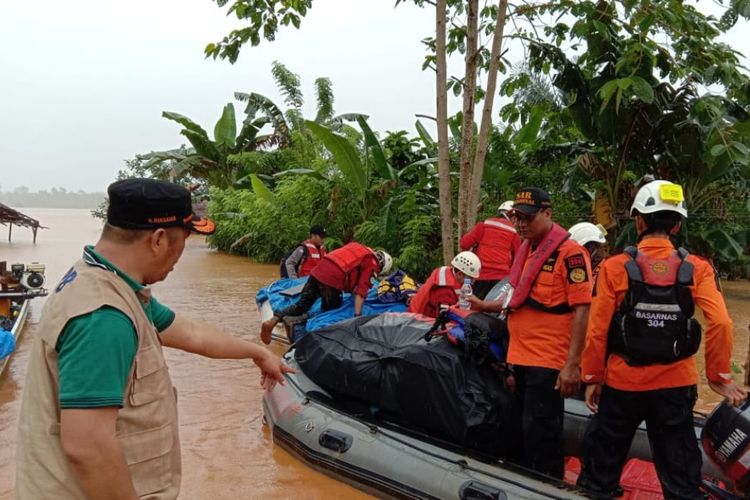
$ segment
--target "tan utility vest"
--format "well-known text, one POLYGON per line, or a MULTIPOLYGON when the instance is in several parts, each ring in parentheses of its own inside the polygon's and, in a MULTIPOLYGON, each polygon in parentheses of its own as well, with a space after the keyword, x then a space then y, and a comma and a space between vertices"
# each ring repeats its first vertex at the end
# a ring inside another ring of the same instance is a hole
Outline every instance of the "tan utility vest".
POLYGON ((38 334, 31 349, 20 417, 17 459, 16 499, 21 500, 35 500, 53 498, 82 499, 86 497, 64 453, 60 436, 59 377, 55 347, 59 336, 68 321, 72 318, 86 314, 105 306, 113 307, 127 315, 136 327, 138 346, 125 391, 123 406, 118 413, 116 432, 129 468, 135 490, 141 498, 157 500, 176 498, 179 492, 181 469, 176 400, 176 396, 155 327, 149 321, 140 301, 148 301, 148 289, 136 294, 130 286, 113 272, 78 261, 47 301, 37 330, 38 334))

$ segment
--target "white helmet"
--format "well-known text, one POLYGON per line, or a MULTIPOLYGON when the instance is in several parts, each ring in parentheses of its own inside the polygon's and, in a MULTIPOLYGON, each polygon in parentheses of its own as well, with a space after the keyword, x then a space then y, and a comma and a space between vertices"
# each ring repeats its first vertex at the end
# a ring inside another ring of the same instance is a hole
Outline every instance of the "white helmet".
POLYGON ((386 252, 382 250, 375 251, 375 253, 378 263, 380 267, 380 274, 388 274, 391 269, 393 261, 392 257, 386 252))
POLYGON ((451 262, 452 266, 472 278, 476 278, 479 276, 481 268, 481 263, 479 257, 471 251, 463 251, 456 255, 451 262))
POLYGON ((601 225, 597 225, 587 222, 581 222, 576 224, 569 229, 570 238, 583 246, 587 243, 594 242, 602 244, 606 243, 606 230, 601 225))
POLYGON ((498 211, 499 212, 509 212, 513 210, 513 206, 514 202, 511 200, 509 200, 504 202, 499 206, 498 211))
POLYGON ((662 211, 671 211, 680 214, 682 217, 687 218, 687 211, 685 205, 683 190, 681 186, 665 180, 655 180, 641 187, 637 193, 630 211, 631 217, 634 216, 636 211, 641 214, 647 214, 662 211))

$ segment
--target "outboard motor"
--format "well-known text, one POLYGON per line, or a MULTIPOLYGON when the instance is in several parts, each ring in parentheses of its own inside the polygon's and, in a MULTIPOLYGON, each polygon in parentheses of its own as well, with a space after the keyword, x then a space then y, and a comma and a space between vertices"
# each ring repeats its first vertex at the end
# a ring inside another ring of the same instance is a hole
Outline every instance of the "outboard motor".
POLYGON ((20 280, 21 285, 28 290, 34 290, 41 289, 45 283, 45 265, 35 262, 26 265, 26 268, 20 280))
POLYGON ((750 482, 750 400, 746 400, 740 407, 734 407, 726 399, 716 407, 705 422, 701 435, 702 445, 706 454, 726 475, 734 484, 736 489, 748 498, 750 482))

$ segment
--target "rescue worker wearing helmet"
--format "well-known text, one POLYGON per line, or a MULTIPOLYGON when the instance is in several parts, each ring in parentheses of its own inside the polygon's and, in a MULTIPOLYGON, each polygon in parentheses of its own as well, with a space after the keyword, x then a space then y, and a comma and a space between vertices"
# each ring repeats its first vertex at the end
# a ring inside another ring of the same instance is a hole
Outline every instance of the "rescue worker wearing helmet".
POLYGON ((318 298, 322 298, 322 311, 339 308, 342 303, 342 292, 348 292, 354 294, 354 316, 360 316, 368 292, 372 285, 371 279, 380 274, 388 274, 392 266, 392 257, 383 250, 375 250, 356 242, 351 242, 329 253, 320 259, 320 263, 313 269, 300 295, 299 301, 279 311, 274 311, 273 316, 262 324, 260 338, 265 344, 270 344, 273 328, 286 316, 298 316, 308 312, 318 298))
POLYGON ((636 427, 645 420, 655 466, 666 498, 695 499, 704 498, 700 491, 702 457, 695 437, 692 412, 697 396, 698 371, 693 357, 700 344, 700 326, 692 317, 696 305, 703 311, 706 322, 705 370, 710 388, 737 406, 747 395, 733 382, 731 372, 732 326, 715 271, 708 261, 673 246, 670 237, 678 232, 687 214, 681 186, 661 179, 640 187, 631 209, 638 235, 638 247, 629 247, 623 253, 605 260, 601 266, 590 313, 586 342, 582 360, 582 380, 586 385, 586 404, 595 414, 585 434, 579 484, 599 496, 612 496, 620 493, 619 480, 636 427))
POLYGON ((481 301, 470 299, 480 310, 499 311, 506 307, 509 312, 508 325, 510 337, 507 360, 513 366, 516 392, 522 411, 522 461, 525 466, 557 478, 562 478, 564 470, 563 439, 564 398, 577 395, 580 384, 579 364, 584 341, 592 289, 591 269, 587 252, 576 242, 569 238, 569 233, 553 221, 551 201, 548 193, 538 187, 529 187, 517 192, 514 204, 516 226, 523 241, 512 266, 509 282, 513 294, 494 301, 481 301))
POLYGON ((578 243, 586 249, 589 254, 594 282, 598 274, 599 267, 604 257, 604 248, 606 244, 606 239, 607 231, 600 225, 595 225, 589 222, 581 222, 576 224, 569 229, 570 238, 578 243))
POLYGON ((498 207, 497 217, 491 217, 477 224, 460 239, 460 246, 462 250, 472 250, 477 254, 482 264, 481 274, 473 285, 473 294, 482 300, 492 288, 509 274, 512 260, 520 245, 520 240, 510 216, 513 208, 513 201, 506 201, 498 207))
POLYGON ((462 251, 452 259, 451 266, 441 266, 434 270, 409 303, 409 312, 421 314, 435 318, 439 315, 441 306, 450 306, 457 303, 461 286, 466 278, 475 279, 480 275, 482 265, 477 255, 468 251, 462 251))

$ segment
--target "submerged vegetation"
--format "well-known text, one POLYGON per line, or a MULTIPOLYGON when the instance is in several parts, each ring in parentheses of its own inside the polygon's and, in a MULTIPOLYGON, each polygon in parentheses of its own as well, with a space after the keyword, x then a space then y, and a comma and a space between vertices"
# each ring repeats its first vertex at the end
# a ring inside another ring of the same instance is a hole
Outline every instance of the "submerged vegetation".
MULTIPOLYGON (((200 185, 210 197, 209 212, 221 223, 210 243, 223 251, 245 255, 262 262, 276 262, 316 224, 326 225, 331 248, 353 239, 390 251, 398 264, 421 279, 453 252, 454 237, 488 214, 523 185, 540 185, 552 194, 556 220, 567 226, 586 219, 606 225, 613 250, 633 242, 634 232, 627 213, 639 180, 647 176, 670 179, 684 185, 690 216, 678 239, 690 249, 708 256, 725 271, 747 276, 750 216, 750 84, 736 51, 717 39, 724 32, 750 16, 750 2, 732 0, 720 20, 706 15, 680 1, 567 1, 513 6, 502 0, 479 6, 477 1, 440 0, 434 7, 445 9, 449 27, 444 35, 425 39, 428 52, 424 67, 441 75, 439 63, 445 54, 467 54, 466 76, 446 76, 436 87, 465 97, 463 110, 443 121, 437 113, 437 137, 433 137, 434 124, 428 119, 415 120, 414 130, 374 132, 365 114, 335 114, 333 83, 324 77, 314 81, 317 116, 303 117, 303 85, 299 77, 278 61, 270 68, 284 101, 282 106, 255 92, 238 92, 220 113, 212 134, 182 114, 164 111, 163 116, 182 127, 179 133, 190 143, 176 149, 137 156, 122 175, 145 174, 200 185), (523 66, 501 57, 499 41, 520 44, 526 55, 523 66), (478 33, 498 40, 497 46, 476 45, 478 33), (481 127, 474 127, 474 106, 484 103, 481 127), (488 92, 500 100, 500 111, 493 114, 488 92), (495 91, 493 75, 501 78, 495 91)), ((253 19, 251 25, 206 48, 206 55, 235 61, 243 44, 273 38, 281 25, 299 26, 312 3, 277 0, 260 4, 237 0, 229 8, 241 19, 253 19)), ((433 2, 414 1, 425 9, 433 8, 433 2)))

